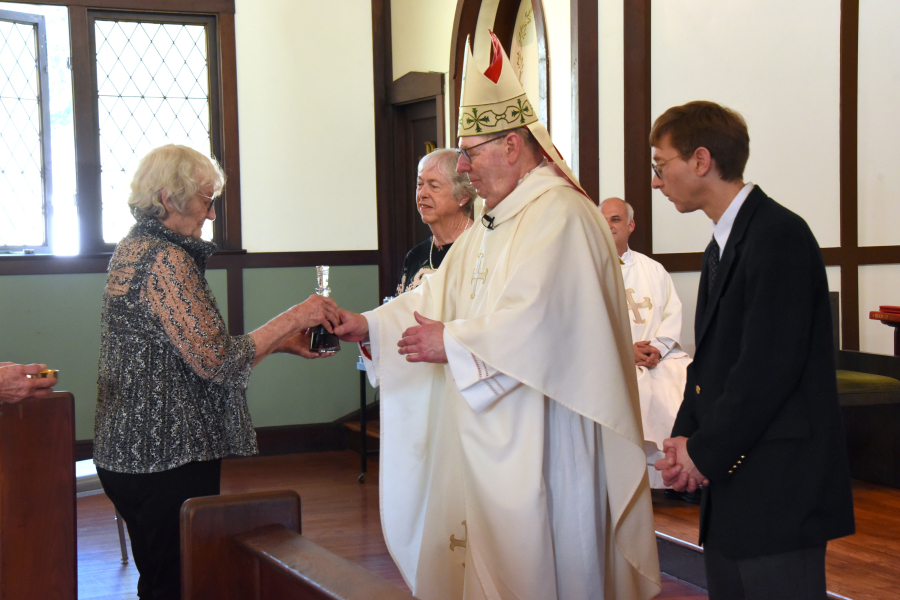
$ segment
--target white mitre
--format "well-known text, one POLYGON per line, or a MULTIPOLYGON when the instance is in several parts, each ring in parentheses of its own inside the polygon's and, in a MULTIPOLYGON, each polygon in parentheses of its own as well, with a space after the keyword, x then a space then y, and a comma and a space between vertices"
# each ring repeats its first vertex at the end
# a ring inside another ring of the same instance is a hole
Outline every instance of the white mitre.
POLYGON ((526 126, 540 145, 547 160, 557 166, 571 183, 587 196, 576 177, 553 144, 545 127, 539 120, 499 41, 491 31, 492 62, 483 73, 476 67, 470 44, 467 38, 460 98, 458 137, 488 135, 526 126))

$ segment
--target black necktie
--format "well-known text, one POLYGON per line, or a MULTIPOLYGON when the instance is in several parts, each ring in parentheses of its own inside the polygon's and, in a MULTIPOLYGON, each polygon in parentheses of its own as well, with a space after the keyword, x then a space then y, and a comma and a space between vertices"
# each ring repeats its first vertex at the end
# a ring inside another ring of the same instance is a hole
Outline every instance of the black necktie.
POLYGON ((708 253, 707 261, 708 275, 708 293, 711 293, 713 286, 720 257, 720 249, 714 235, 707 249, 708 253))

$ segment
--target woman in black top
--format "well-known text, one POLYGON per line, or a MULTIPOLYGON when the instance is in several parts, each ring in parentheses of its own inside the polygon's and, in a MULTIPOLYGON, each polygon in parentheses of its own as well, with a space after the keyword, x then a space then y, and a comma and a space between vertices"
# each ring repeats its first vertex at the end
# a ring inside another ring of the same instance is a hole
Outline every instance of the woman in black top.
POLYGON ((397 295, 415 288, 422 283, 422 277, 436 271, 455 240, 472 225, 473 208, 476 192, 465 173, 456 173, 458 154, 454 149, 438 149, 422 158, 419 163, 416 190, 416 204, 423 221, 431 228, 432 235, 416 245, 406 254, 397 291, 397 295))

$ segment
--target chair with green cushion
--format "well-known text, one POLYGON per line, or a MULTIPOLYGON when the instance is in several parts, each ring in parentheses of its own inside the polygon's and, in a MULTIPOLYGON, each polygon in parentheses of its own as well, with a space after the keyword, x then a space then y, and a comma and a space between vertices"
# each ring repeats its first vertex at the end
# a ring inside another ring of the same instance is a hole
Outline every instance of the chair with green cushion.
POLYGON ((836 354, 838 392, 845 426, 851 474, 852 478, 900 489, 900 357, 843 350, 839 350, 839 300, 837 292, 831 292, 836 354))

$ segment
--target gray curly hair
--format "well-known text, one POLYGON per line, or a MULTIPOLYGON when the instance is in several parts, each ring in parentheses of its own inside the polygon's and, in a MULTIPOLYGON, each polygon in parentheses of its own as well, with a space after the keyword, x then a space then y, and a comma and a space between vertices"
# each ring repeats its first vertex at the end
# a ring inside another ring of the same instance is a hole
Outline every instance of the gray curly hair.
POLYGON ((166 191, 175 209, 182 214, 186 211, 188 202, 196 193, 201 192, 208 186, 212 187, 212 198, 220 195, 225 183, 225 175, 217 161, 187 146, 168 144, 153 149, 141 159, 135 171, 131 184, 131 192, 128 203, 132 213, 136 218, 140 215, 162 218, 167 213, 162 203, 162 190, 166 191))
POLYGON ((474 210, 474 201, 477 196, 477 192, 470 182, 466 173, 458 173, 456 169, 459 157, 455 149, 440 148, 435 150, 421 158, 418 164, 418 173, 433 166, 437 166, 439 171, 453 186, 453 197, 458 202, 467 200, 460 208, 469 218, 473 218, 474 210))

